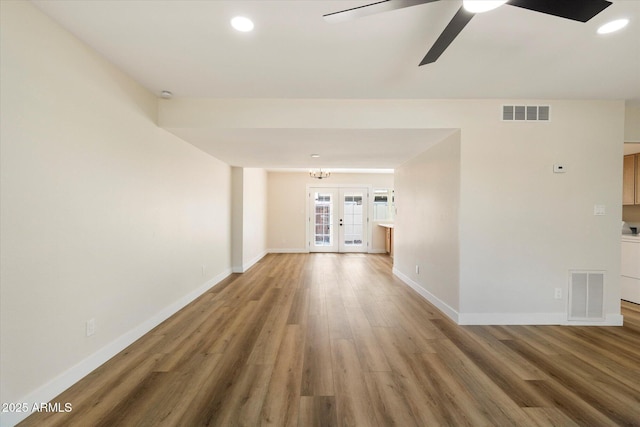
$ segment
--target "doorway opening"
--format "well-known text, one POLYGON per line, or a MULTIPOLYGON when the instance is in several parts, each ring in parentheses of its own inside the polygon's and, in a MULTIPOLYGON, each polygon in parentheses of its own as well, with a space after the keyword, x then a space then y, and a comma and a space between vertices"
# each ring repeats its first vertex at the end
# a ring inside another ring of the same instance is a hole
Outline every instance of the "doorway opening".
POLYGON ((309 216, 308 220, 309 252, 368 252, 369 216, 368 218, 369 190, 365 187, 346 187, 342 188, 326 187, 309 187, 309 216))

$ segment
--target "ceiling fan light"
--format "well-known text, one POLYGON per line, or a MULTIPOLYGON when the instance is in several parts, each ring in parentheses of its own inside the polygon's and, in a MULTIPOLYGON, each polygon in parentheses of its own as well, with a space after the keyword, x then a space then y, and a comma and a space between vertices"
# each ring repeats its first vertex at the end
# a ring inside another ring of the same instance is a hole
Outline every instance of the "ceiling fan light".
POLYGON ((597 31, 598 34, 606 34, 614 32, 619 30, 623 28, 628 24, 629 20, 627 19, 620 19, 611 21, 599 27, 597 31))
POLYGON ((464 0, 463 3, 464 8, 469 12, 474 13, 481 13, 489 11, 494 9, 504 4, 508 0, 464 0))

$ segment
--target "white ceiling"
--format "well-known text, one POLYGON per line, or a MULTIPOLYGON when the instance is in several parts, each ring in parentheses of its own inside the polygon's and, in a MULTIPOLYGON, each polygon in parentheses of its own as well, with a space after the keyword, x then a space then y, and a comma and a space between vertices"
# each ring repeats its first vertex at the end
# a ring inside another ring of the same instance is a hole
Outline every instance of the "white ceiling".
MULTIPOLYGON (((640 0, 619 0, 587 23, 580 23, 507 5, 473 19, 436 63, 420 67, 416 66, 462 3, 458 0, 446 0, 383 13, 341 23, 327 23, 321 15, 375 2, 371 0, 207 1, 134 0, 57 0, 53 1, 33 1, 38 7, 154 93, 169 89, 176 97, 253 98, 474 98, 591 99, 624 99, 640 103, 640 0), (603 36, 595 34, 597 27, 608 20, 625 17, 632 21, 624 31, 603 36), (238 14, 252 18, 256 27, 252 33, 239 33, 230 28, 229 20, 238 14)), ((283 167, 306 167, 301 161, 274 161, 251 154, 257 144, 276 143, 279 154, 301 148, 306 156, 313 140, 325 147, 325 152, 341 158, 334 163, 350 167, 393 167, 387 152, 364 163, 354 156, 355 152, 341 152, 336 149, 357 140, 375 139, 373 132, 364 130, 346 135, 326 135, 319 131, 302 135, 300 130, 274 130, 267 136, 241 132, 231 135, 191 135, 186 128, 181 137, 229 163, 242 166, 283 167), (334 148, 327 139, 342 142, 334 148)), ((416 138, 403 151, 414 152, 416 138)), ((435 130, 433 135, 423 135, 430 141, 442 131, 435 130)), ((303 157, 300 151, 291 156, 303 157)), ((378 135, 384 140, 391 135, 378 135)))
POLYGON ((231 165, 240 165, 246 167, 266 167, 270 169, 303 168, 330 168, 333 172, 337 169, 394 169, 409 159, 423 152, 430 146, 442 140, 453 133, 456 129, 222 129, 180 128, 168 130, 185 140, 231 165), (321 158, 312 158, 310 154, 318 154, 321 158))

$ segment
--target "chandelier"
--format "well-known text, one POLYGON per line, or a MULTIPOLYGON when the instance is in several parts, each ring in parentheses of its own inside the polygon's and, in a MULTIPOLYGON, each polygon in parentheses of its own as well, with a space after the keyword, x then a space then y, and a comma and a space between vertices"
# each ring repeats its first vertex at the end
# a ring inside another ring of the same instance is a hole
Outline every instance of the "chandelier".
POLYGON ((323 169, 319 169, 315 171, 311 170, 309 173, 309 174, 311 178, 320 179, 318 180, 324 179, 330 177, 330 172, 324 171, 321 170, 323 169))

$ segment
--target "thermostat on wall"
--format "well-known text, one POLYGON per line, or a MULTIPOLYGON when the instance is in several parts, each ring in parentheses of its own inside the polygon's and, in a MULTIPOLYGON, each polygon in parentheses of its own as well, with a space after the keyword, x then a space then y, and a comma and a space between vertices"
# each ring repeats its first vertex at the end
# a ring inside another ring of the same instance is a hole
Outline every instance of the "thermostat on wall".
POLYGON ((553 168, 554 173, 564 173, 566 172, 566 168, 565 165, 561 164, 555 164, 554 163, 553 168))

